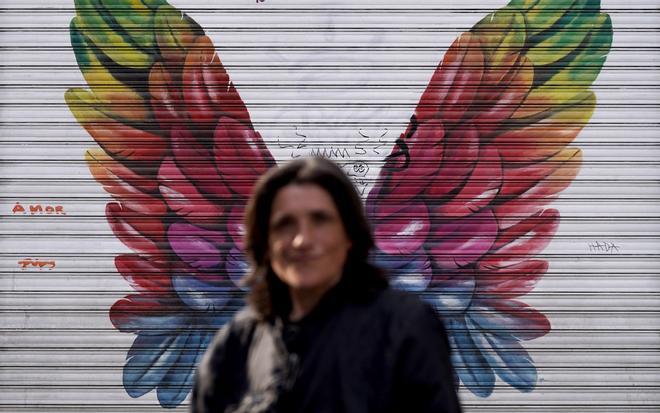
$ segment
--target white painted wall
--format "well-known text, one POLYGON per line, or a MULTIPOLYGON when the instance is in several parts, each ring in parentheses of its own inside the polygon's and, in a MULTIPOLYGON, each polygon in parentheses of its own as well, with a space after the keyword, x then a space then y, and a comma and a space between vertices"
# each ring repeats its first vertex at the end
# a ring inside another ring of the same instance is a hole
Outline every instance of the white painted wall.
MULTIPOLYGON (((109 306, 132 290, 114 269, 113 256, 129 250, 113 236, 102 214, 109 197, 90 176, 82 155, 94 142, 76 122, 62 99, 67 88, 84 84, 69 44, 68 25, 74 14, 72 0, 29 1, 7 0, 0 5, 0 189, 0 412, 43 412, 160 411, 154 393, 132 400, 122 388, 122 366, 134 336, 116 331, 108 319, 109 306), (16 201, 24 205, 61 206, 63 213, 13 213, 16 201), (54 268, 21 267, 20 260, 31 259, 56 263, 54 268)), ((655 1, 602 1, 603 9, 613 17, 614 42, 604 69, 593 87, 600 103, 590 123, 574 143, 584 151, 584 163, 579 177, 554 205, 563 216, 559 231, 546 251, 551 270, 525 301, 549 316, 553 330, 545 337, 525 343, 537 365, 539 381, 535 391, 523 394, 503 384, 486 400, 461 391, 467 412, 596 412, 649 412, 660 408, 660 138, 660 12, 655 1), (598 241, 611 248, 596 248, 598 241)), ((279 162, 315 149, 333 147, 348 165, 364 163, 370 167, 367 177, 376 177, 381 161, 404 128, 435 66, 454 38, 489 12, 505 5, 504 1, 466 1, 420 0, 411 4, 382 0, 378 2, 251 0, 208 1, 172 1, 207 29, 250 111, 253 121, 279 162), (403 28, 432 27, 443 31, 343 31, 344 26, 403 28), (357 52, 305 50, 308 45, 344 46, 365 45, 371 48, 357 52), (309 25, 308 32, 276 33, 258 29, 278 25, 309 25), (281 50, 246 52, 241 45, 303 46, 299 51, 281 50), (318 13, 296 14, 263 12, 285 7, 319 9, 318 13), (352 122, 348 127, 329 130, 308 123, 321 121, 352 122), (305 65, 341 65, 341 70, 306 69, 305 65), (377 10, 390 8, 419 9, 419 13, 395 13, 377 10), (423 45, 424 49, 389 51, 385 47, 423 45), (365 138, 361 134, 373 137, 365 155, 358 147, 365 138), (417 66, 414 70, 389 71, 391 64, 417 66), (398 89, 369 86, 388 82, 406 84, 398 89), (243 8, 245 13, 223 14, 217 8, 243 8), (354 13, 332 13, 327 8, 357 8, 354 13), (304 102, 328 102, 327 107, 309 108, 304 102), (231 31, 226 26, 254 27, 255 31, 231 31), (285 145, 300 141, 303 134, 307 146, 291 148, 285 145), (335 82, 356 85, 343 88, 323 88, 335 82), (282 127, 259 126, 284 119, 282 127), (271 89, 269 85, 292 85, 287 90, 271 89), (293 108, 281 102, 302 104, 293 108), (290 70, 265 69, 287 66, 290 70), (363 70, 364 65, 382 69, 363 70)), ((358 183, 367 194, 371 183, 358 183)))

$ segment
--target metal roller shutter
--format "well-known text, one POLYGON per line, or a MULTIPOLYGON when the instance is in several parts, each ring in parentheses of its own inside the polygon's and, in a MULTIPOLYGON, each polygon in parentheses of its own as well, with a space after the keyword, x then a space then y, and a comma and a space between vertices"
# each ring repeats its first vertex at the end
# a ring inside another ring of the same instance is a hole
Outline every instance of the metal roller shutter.
MULTIPOLYGON (((230 281, 245 268, 236 250, 240 207, 254 175, 262 170, 268 150, 277 162, 305 155, 323 155, 341 162, 365 198, 374 188, 387 155, 394 151, 412 163, 424 153, 397 139, 404 133, 418 102, 443 56, 457 36, 508 2, 423 0, 414 2, 281 0, 171 1, 206 31, 268 149, 249 145, 258 141, 218 67, 205 75, 215 89, 202 87, 193 62, 210 61, 212 49, 200 40, 200 30, 157 0, 72 0, 32 1, 4 0, 0 6, 0 153, 2 165, 0 304, 0 412, 147 412, 172 407, 185 412, 192 365, 217 325, 241 303, 230 281), (167 134, 166 106, 188 112, 188 130, 167 134), (185 262, 181 270, 141 260, 135 252, 148 256, 174 254, 185 262), (185 77, 185 96, 171 96, 164 86, 185 77), (208 125, 222 115, 233 118, 223 133, 208 125), (226 176, 227 182, 199 184, 203 177, 226 176), (92 136, 120 163, 101 153, 92 136), (163 70, 152 69, 157 55, 163 70), (218 217, 219 227, 204 225, 218 217), (189 191, 194 180, 200 196, 189 191), (76 42, 78 62, 70 40, 76 42)), ((563 95, 554 104, 584 108, 559 118, 560 127, 573 128, 590 104, 587 95, 575 98, 575 89, 592 90, 598 99, 592 117, 570 146, 583 150, 578 177, 547 208, 556 208, 562 217, 555 236, 546 227, 515 231, 527 253, 534 248, 524 242, 550 237, 552 242, 533 256, 550 264, 545 274, 531 263, 508 282, 493 282, 500 260, 479 268, 476 284, 451 284, 462 266, 446 254, 460 237, 471 237, 460 213, 443 203, 461 188, 435 198, 421 191, 412 198, 393 193, 390 201, 404 204, 380 227, 383 249, 407 250, 382 259, 394 271, 411 277, 424 256, 432 261, 434 281, 419 291, 442 305, 441 281, 464 289, 456 296, 473 315, 448 324, 460 349, 461 396, 467 412, 648 412, 660 410, 660 125, 660 13, 657 2, 602 0, 601 12, 610 15, 613 32, 611 50, 591 88, 588 80, 607 51, 607 23, 594 0, 546 1, 514 0, 507 10, 521 13, 526 32, 515 32, 520 22, 505 12, 482 24, 502 50, 519 44, 537 65, 532 87, 551 86, 533 105, 546 106, 548 94, 563 95), (398 245, 391 232, 420 234, 427 218, 417 218, 419 202, 456 220, 453 230, 432 223, 424 250, 398 245), (552 77, 572 63, 573 70, 559 78, 552 77)), ((547 137, 541 133, 526 145, 514 140, 483 156, 490 161, 519 156, 547 137)), ((445 182, 411 173, 407 177, 420 186, 467 179, 471 172, 445 171, 445 182)), ((444 163, 450 165, 468 162, 463 139, 444 163)), ((572 178, 568 165, 549 186, 549 196, 572 178)), ((478 63, 458 70, 469 86, 482 79, 469 70, 481 70, 478 63)), ((477 181, 487 186, 494 171, 485 168, 477 181)), ((576 160, 572 152, 551 162, 569 165, 576 160)), ((558 224, 549 214, 533 218, 549 226, 558 224)), ((535 147, 545 158, 562 148, 535 147)), ((518 175, 519 181, 534 180, 532 169, 518 175)), ((449 132, 452 114, 444 113, 444 126, 449 132)), ((450 108, 462 111, 463 96, 450 108)), ((548 112, 529 110, 542 121, 548 112)))

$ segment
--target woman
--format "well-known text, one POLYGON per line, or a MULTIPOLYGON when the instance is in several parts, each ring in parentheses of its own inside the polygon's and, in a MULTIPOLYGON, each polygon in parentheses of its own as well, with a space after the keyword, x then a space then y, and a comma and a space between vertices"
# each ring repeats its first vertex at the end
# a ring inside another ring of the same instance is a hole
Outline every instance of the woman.
POLYGON ((333 162, 320 158, 307 158, 270 170, 257 184, 246 211, 246 251, 254 269, 245 278, 251 289, 248 306, 220 331, 210 346, 199 368, 192 401, 192 413, 221 412, 360 412, 461 412, 454 386, 445 329, 434 310, 414 296, 389 289, 384 273, 367 262, 373 241, 360 198, 346 175, 333 162))

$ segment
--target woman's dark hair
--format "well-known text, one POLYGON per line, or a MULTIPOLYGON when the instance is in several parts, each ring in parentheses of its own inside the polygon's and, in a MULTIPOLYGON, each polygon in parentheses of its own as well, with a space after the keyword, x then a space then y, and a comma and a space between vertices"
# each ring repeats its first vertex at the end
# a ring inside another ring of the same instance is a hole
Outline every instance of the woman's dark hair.
POLYGON ((360 197, 346 174, 332 161, 319 157, 300 158, 281 166, 273 168, 263 175, 256 184, 246 209, 245 222, 245 251, 252 264, 252 271, 245 276, 244 281, 250 288, 248 301, 262 318, 270 319, 276 315, 285 316, 290 311, 291 305, 288 288, 273 272, 268 257, 269 226, 273 201, 280 189, 291 184, 311 184, 318 185, 329 193, 338 211, 351 244, 340 283, 345 291, 359 295, 387 287, 388 282, 383 272, 368 262, 368 255, 374 243, 369 224, 366 218, 360 197))

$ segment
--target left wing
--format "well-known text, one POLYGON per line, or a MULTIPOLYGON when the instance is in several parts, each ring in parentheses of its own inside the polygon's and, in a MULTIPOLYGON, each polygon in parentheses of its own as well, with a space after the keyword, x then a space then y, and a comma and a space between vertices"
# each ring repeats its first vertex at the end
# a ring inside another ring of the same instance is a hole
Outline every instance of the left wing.
POLYGON ((116 269, 137 292, 117 301, 110 310, 111 321, 117 329, 137 335, 128 354, 123 373, 124 388, 131 397, 139 397, 155 389, 161 406, 174 407, 181 403, 190 391, 194 369, 214 333, 242 304, 242 292, 235 284, 247 267, 241 249, 242 209, 256 179, 274 162, 260 135, 254 130, 246 107, 228 76, 210 40, 192 19, 161 0, 76 0, 76 16, 70 24, 71 39, 76 58, 89 89, 71 89, 64 96, 75 117, 101 147, 87 151, 86 158, 93 176, 115 200, 106 206, 106 216, 113 233, 133 252, 116 256, 116 269))
POLYGON ((540 337, 550 332, 550 323, 545 315, 518 299, 531 291, 549 267, 547 261, 535 258, 551 242, 559 223, 559 211, 545 208, 578 175, 582 151, 568 146, 588 122, 595 107, 595 95, 589 88, 601 69, 611 45, 612 31, 609 16, 600 12, 599 1, 579 0, 570 2, 513 0, 504 8, 487 16, 453 43, 433 75, 406 130, 397 141, 366 204, 374 226, 378 249, 374 260, 389 270, 397 286, 418 292, 443 315, 454 351, 452 357, 459 378, 474 395, 489 396, 495 387, 495 375, 520 391, 533 391, 537 380, 535 364, 520 342, 540 337))

